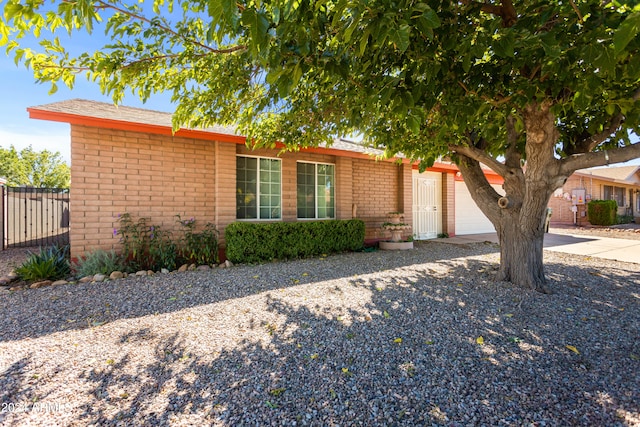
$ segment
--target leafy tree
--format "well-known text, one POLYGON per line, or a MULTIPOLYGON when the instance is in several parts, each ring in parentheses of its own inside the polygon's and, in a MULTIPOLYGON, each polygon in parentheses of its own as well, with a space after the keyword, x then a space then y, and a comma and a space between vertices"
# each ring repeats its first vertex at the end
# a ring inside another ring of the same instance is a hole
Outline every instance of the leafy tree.
POLYGON ((389 155, 401 152, 427 166, 440 156, 450 156, 458 165, 476 203, 494 224, 501 242, 501 263, 498 278, 546 291, 542 254, 544 213, 549 197, 576 169, 625 161, 640 156, 640 145, 629 138, 638 131, 640 106, 640 7, 631 3, 598 0, 538 1, 491 0, 485 3, 472 0, 326 0, 310 1, 264 0, 230 0, 179 2, 159 0, 147 4, 90 0, 43 2, 8 0, 0 26, 0 41, 17 60, 32 68, 37 81, 72 84, 77 73, 85 73, 118 103, 128 89, 144 100, 156 91, 171 92, 177 107, 173 126, 205 126, 215 124, 236 124, 252 144, 270 146, 278 139, 291 148, 328 142, 337 135, 362 134, 367 142, 385 148, 389 155), (112 41, 98 51, 70 55, 49 31, 90 32, 103 29, 112 41), (505 198, 494 192, 481 171, 481 162, 504 177, 505 198), (27 47, 32 34, 40 40, 40 53, 27 47))
POLYGON ((70 173, 69 166, 63 161, 59 152, 53 153, 47 150, 39 152, 33 150, 30 146, 18 152, 13 145, 8 149, 0 148, 0 176, 6 177, 9 185, 14 186, 24 185, 37 187, 50 188, 69 188, 70 182, 70 173))

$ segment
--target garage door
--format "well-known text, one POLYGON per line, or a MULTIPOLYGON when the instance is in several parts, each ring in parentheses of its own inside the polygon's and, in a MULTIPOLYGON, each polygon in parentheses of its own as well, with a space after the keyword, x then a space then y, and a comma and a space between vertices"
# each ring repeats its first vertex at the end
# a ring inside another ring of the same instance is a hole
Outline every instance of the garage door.
MULTIPOLYGON (((464 182, 455 181, 455 231, 456 235, 487 233, 495 232, 495 229, 490 221, 481 211, 472 198, 464 182)), ((504 191, 500 185, 493 185, 493 187, 499 194, 504 194, 504 191)))

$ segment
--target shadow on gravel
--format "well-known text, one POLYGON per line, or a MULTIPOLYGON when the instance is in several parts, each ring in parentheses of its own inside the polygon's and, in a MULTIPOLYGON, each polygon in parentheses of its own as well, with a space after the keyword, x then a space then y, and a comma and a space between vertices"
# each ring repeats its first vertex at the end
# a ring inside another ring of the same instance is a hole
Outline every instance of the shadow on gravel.
POLYGON ((498 246, 493 244, 453 245, 428 242, 416 242, 417 249, 401 257, 380 251, 369 253, 351 253, 311 259, 284 262, 280 263, 283 268, 275 268, 271 265, 240 265, 230 269, 217 269, 205 272, 189 272, 141 278, 135 277, 120 280, 97 283, 67 285, 14 292, 0 299, 0 342, 32 338, 57 332, 88 328, 117 320, 178 311, 190 307, 240 298, 267 291, 323 281, 341 279, 346 271, 362 275, 424 263, 447 260, 437 258, 436 254, 441 254, 442 250, 429 251, 430 247, 448 246, 455 250, 455 257, 463 257, 473 254, 498 252, 498 246), (282 271, 296 271, 288 275, 282 271))
MULTIPOLYGON (((383 279, 352 277, 348 284, 332 287, 330 293, 340 294, 353 287, 372 296, 363 307, 335 311, 321 305, 295 305, 271 291, 279 287, 266 281, 248 294, 266 291, 267 310, 280 320, 252 319, 251 326, 268 332, 266 341, 242 340, 230 348, 212 349, 210 354, 192 354, 191 343, 178 332, 156 337, 149 329, 134 329, 114 339, 116 343, 140 342, 141 349, 153 341, 153 361, 140 366, 131 353, 125 353, 93 370, 77 374, 78 389, 90 396, 70 424, 117 425, 408 425, 632 425, 628 417, 640 416, 640 368, 633 355, 640 355, 638 339, 640 278, 614 270, 604 273, 568 265, 547 264, 555 295, 534 294, 507 284, 490 282, 495 264, 472 259, 461 265, 444 260, 434 267, 418 267, 412 273, 383 279), (598 279, 587 285, 584 276, 598 279), (626 335, 618 329, 621 325, 628 328, 626 335), (490 291, 492 298, 480 297, 490 291)), ((138 316, 159 309, 155 293, 163 292, 162 301, 174 293, 149 286, 149 306, 135 305, 132 310, 138 316)), ((309 268, 319 262, 330 267, 338 258, 301 263, 315 281, 332 279, 330 272, 309 268)), ((5 398, 22 402, 35 392, 19 382, 5 398)), ((260 275, 260 267, 232 271, 260 275)), ((196 292, 207 292, 212 284, 201 284, 196 292)), ((191 275, 195 286, 205 275, 191 275)), ((23 361, 8 369, 20 372, 23 361)), ((222 271, 214 273, 224 277, 231 272, 222 271)), ((208 294, 200 300, 217 300, 208 294)), ((62 370, 74 367, 61 365, 62 370)))

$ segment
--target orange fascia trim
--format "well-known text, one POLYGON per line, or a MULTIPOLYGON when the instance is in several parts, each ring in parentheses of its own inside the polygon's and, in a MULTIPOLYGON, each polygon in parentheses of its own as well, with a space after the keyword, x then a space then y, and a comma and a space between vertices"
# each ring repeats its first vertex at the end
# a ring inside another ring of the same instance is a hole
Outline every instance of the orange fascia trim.
MULTIPOLYGON (((435 172, 454 173, 454 181, 463 181, 462 175, 458 176, 459 168, 454 164, 436 163, 431 167, 426 169, 426 171, 435 172)), ((487 179, 490 184, 504 184, 504 179, 499 175, 492 170, 488 169, 482 169, 487 179)), ((418 169, 418 163, 413 163, 413 169, 418 169)))
MULTIPOLYGON (((204 140, 234 143, 243 146, 246 142, 246 137, 205 131, 192 129, 180 129, 174 133, 172 128, 165 126, 130 122, 110 119, 96 118, 60 112, 54 112, 42 110, 35 108, 27 108, 30 118, 85 126, 137 132, 169 136, 174 136, 204 140)), ((348 151, 331 148, 315 147, 301 148, 302 152, 330 155, 360 159, 374 160, 374 156, 362 153, 348 151)), ((380 160, 387 162, 394 162, 400 160, 397 158, 380 160)), ((275 147, 281 149, 286 146, 281 143, 277 143, 275 147)), ((407 159, 401 159, 404 164, 411 162, 407 159)))
POLYGON ((190 129, 179 129, 175 134, 171 128, 166 126, 138 123, 109 119, 96 118, 65 113, 57 112, 45 111, 32 108, 28 108, 29 118, 93 127, 106 128, 120 130, 171 136, 175 136, 188 138, 244 144, 246 142, 246 138, 242 136, 223 134, 190 129))

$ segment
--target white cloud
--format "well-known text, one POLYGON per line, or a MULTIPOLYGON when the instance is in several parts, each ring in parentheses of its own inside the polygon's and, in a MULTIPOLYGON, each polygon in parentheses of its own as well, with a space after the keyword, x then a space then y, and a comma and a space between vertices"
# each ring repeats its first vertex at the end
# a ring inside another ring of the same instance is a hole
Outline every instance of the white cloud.
POLYGON ((4 148, 9 148, 12 144, 18 151, 31 145, 35 151, 41 151, 46 150, 60 153, 64 161, 70 164, 70 137, 68 127, 66 131, 49 132, 45 133, 41 131, 37 131, 31 134, 4 130, 0 129, 0 146, 4 148))

